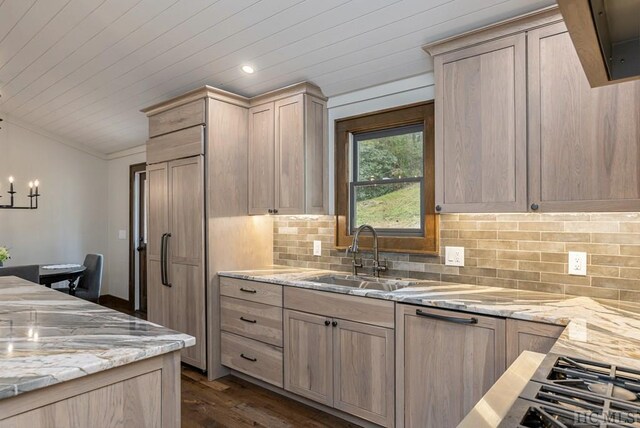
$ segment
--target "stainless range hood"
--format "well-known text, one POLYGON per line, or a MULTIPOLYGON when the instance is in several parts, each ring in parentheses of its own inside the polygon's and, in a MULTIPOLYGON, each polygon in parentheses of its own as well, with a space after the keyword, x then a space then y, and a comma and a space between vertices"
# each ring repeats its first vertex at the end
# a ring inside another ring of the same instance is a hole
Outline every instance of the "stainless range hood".
POLYGON ((558 4, 588 79, 592 87, 636 79, 640 79, 640 0, 558 0, 558 4))

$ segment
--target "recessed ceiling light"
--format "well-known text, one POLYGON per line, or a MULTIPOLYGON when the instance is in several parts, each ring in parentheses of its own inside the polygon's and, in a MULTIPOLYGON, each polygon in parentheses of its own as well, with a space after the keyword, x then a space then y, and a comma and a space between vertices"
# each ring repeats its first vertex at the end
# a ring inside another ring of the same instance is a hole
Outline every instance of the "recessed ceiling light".
POLYGON ((248 73, 246 74, 251 74, 255 71, 253 67, 249 65, 243 65, 241 68, 243 72, 248 73))

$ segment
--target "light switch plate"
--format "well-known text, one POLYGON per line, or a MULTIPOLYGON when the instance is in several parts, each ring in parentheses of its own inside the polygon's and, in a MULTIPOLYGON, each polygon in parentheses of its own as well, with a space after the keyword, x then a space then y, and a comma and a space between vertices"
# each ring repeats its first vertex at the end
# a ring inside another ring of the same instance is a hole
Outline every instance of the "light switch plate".
POLYGON ((587 252, 568 252, 568 274, 573 275, 585 276, 587 267, 587 252))
POLYGON ((313 255, 316 256, 321 256, 322 254, 322 242, 319 240, 314 240, 313 243, 313 255))
POLYGON ((464 247, 445 247, 445 265, 450 266, 455 266, 464 267, 464 247))
POLYGON ((119 230, 118 233, 118 239, 122 240, 126 240, 127 238, 127 231, 125 230, 119 230))

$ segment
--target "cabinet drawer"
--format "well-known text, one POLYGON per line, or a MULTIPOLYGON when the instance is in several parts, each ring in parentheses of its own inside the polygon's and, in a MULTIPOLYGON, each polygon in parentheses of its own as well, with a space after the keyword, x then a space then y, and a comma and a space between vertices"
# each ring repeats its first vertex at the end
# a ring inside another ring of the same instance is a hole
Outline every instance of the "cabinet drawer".
POLYGON ((338 318, 369 324, 378 325, 383 327, 394 328, 394 302, 356 296, 289 287, 285 287, 284 294, 284 308, 323 315, 327 317, 338 318))
POLYGON ((147 163, 152 164, 185 158, 204 154, 204 126, 196 126, 190 128, 153 138, 147 140, 147 163))
POLYGON ((205 100, 201 99, 149 117, 149 136, 153 137, 186 128, 205 123, 205 100))
POLYGON ((222 330, 240 335, 281 347, 283 346, 282 308, 223 296, 221 299, 221 326, 222 330))
POLYGON ((224 296, 233 297, 245 300, 276 306, 282 307, 282 287, 281 285, 231 278, 220 277, 220 294, 224 296))
POLYGON ((272 346, 250 339, 225 332, 221 332, 221 360, 223 365, 239 371, 279 387, 283 387, 283 355, 282 348, 272 346))

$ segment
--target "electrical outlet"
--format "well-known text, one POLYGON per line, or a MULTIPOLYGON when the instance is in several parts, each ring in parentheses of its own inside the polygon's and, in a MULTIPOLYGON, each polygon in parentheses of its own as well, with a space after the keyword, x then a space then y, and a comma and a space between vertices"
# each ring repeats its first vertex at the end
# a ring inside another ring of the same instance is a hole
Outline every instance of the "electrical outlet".
POLYGON ((314 240, 313 243, 313 255, 316 256, 321 256, 322 254, 322 242, 319 240, 314 240))
POLYGON ((445 265, 450 266, 455 266, 464 267, 464 247, 445 247, 445 265))
POLYGON ((577 275, 584 276, 586 275, 587 261, 587 252, 568 252, 568 273, 571 275, 577 275))

